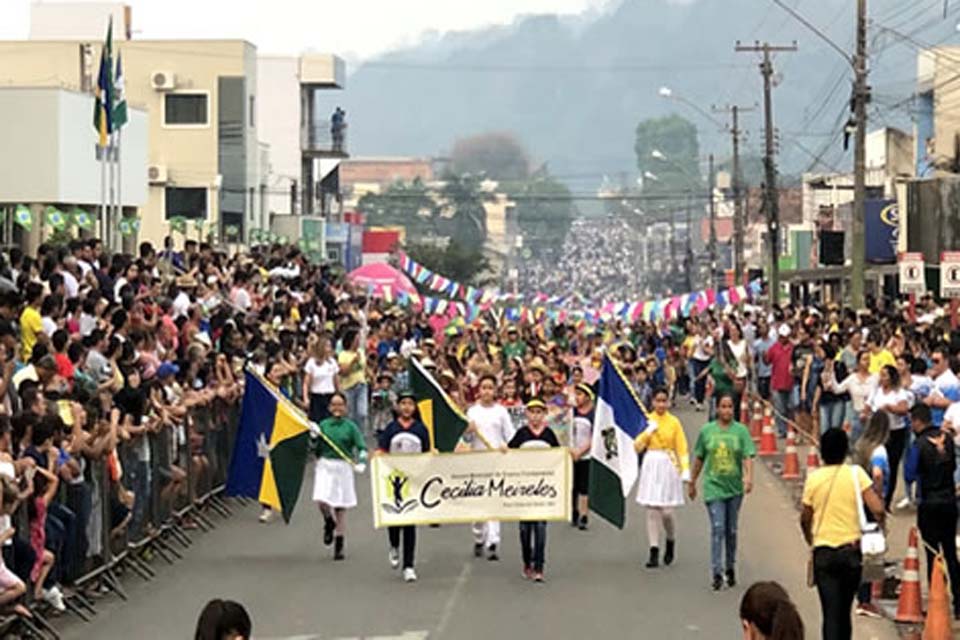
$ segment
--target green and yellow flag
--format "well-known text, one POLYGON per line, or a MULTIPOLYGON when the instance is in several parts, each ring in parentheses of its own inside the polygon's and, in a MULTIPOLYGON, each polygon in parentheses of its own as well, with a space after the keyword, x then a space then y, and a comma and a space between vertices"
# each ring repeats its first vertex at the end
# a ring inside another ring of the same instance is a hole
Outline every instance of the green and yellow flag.
POLYGON ((432 446, 442 452, 453 452, 467 426, 468 421, 465 415, 457 408, 428 371, 414 357, 410 365, 410 383, 411 389, 416 398, 421 418, 430 433, 432 446))

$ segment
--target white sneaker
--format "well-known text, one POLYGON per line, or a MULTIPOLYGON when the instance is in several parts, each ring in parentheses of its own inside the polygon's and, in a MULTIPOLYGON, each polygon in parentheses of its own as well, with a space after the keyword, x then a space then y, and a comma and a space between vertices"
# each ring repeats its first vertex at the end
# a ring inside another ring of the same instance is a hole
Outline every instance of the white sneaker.
POLYGON ((261 512, 259 518, 259 522, 265 524, 271 521, 273 512, 268 508, 264 508, 261 512))
POLYGON ((417 581, 417 575, 413 567, 408 567, 403 570, 403 580, 408 583, 417 581))
POLYGON ((42 590, 42 599, 57 611, 62 613, 67 610, 63 600, 63 596, 57 585, 51 588, 42 590))
POLYGON ((906 509, 912 505, 912 501, 909 497, 905 497, 896 503, 896 509, 901 510, 906 509))
POLYGON ((389 551, 388 556, 390 564, 392 569, 398 569, 400 565, 400 557, 398 549, 392 547, 389 551))

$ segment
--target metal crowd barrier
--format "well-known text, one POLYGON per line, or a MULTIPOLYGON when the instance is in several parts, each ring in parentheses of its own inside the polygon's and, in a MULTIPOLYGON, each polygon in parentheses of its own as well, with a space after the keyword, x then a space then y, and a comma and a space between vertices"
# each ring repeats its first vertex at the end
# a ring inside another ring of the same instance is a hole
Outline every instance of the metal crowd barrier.
MULTIPOLYGON (((157 576, 152 562, 158 557, 170 565, 183 558, 182 551, 192 544, 191 531, 211 531, 216 525, 216 518, 225 519, 233 513, 223 494, 239 421, 240 404, 217 399, 208 405, 196 408, 182 427, 166 427, 142 437, 147 439, 119 443, 115 454, 122 470, 117 482, 115 466, 106 459, 87 461, 83 482, 74 486, 63 482, 56 501, 75 513, 77 534, 70 547, 72 557, 56 559, 67 611, 86 622, 96 615, 95 599, 111 593, 127 601, 121 577, 132 574, 148 582, 157 576), (132 510, 124 502, 123 492, 135 491, 132 510)), ((31 599, 32 588, 28 587, 27 606, 33 618, 13 616, 0 619, 0 636, 15 628, 25 637, 60 639, 49 619, 47 609, 31 599)), ((19 509, 13 520, 19 535, 30 530, 25 508, 19 509)))

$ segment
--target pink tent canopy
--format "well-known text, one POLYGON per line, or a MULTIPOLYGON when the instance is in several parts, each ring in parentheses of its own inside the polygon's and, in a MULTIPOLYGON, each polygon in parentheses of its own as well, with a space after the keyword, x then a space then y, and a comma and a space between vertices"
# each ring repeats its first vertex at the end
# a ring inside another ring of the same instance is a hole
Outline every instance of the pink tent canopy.
POLYGON ((416 293, 416 289, 406 275, 388 264, 382 263, 372 263, 360 267, 349 273, 347 277, 351 283, 364 287, 373 287, 373 294, 379 297, 383 296, 385 287, 390 287, 392 297, 396 298, 398 293, 402 291, 412 295, 416 293))

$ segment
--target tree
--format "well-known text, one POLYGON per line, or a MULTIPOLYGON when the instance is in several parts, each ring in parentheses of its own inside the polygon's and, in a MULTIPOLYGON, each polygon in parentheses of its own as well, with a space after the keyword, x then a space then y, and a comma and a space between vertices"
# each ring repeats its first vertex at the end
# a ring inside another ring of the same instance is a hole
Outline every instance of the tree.
POLYGON ((476 286, 482 286, 488 283, 488 278, 481 277, 483 273, 489 270, 490 266, 489 262, 482 252, 482 247, 473 245, 467 246, 462 245, 456 241, 452 240, 444 247, 433 244, 417 243, 408 245, 405 250, 410 257, 435 272, 461 283, 476 286))
POLYGON ((676 115, 645 120, 639 123, 636 130, 635 150, 638 168, 642 176, 654 175, 644 181, 644 193, 653 197, 669 199, 702 187, 702 181, 699 164, 699 146, 696 126, 688 120, 676 115), (662 154, 662 158, 655 157, 655 152, 662 154))
POLYGON ((457 173, 481 174, 493 180, 523 180, 529 175, 529 156, 525 148, 513 134, 504 132, 491 132, 459 139, 455 142, 451 155, 453 170, 457 173))
POLYGON ((399 181, 389 186, 380 194, 368 193, 361 197, 357 207, 366 215, 371 226, 404 226, 409 234, 417 236, 430 235, 439 235, 438 207, 436 201, 428 187, 417 177, 413 182, 407 183, 399 181))
POLYGON ((541 168, 527 180, 508 183, 503 185, 510 198, 515 200, 515 215, 526 246, 536 253, 558 249, 563 243, 577 212, 568 187, 550 176, 545 167, 541 168))
POLYGON ((482 178, 477 175, 448 173, 443 179, 444 184, 439 193, 441 215, 449 237, 463 247, 483 247, 487 237, 486 212, 483 204, 493 200, 493 195, 482 187, 482 178))

